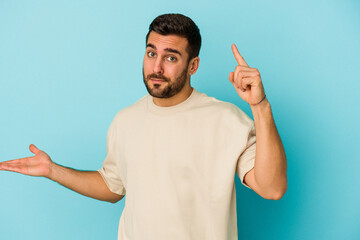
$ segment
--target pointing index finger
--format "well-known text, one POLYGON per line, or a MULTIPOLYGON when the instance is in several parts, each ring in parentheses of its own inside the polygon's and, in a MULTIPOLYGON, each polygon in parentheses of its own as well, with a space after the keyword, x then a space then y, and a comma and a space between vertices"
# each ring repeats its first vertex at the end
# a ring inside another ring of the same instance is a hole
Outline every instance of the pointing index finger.
POLYGON ((232 50, 236 60, 238 64, 242 66, 247 66, 248 68, 248 65, 244 59, 239 52, 235 44, 232 44, 232 50))

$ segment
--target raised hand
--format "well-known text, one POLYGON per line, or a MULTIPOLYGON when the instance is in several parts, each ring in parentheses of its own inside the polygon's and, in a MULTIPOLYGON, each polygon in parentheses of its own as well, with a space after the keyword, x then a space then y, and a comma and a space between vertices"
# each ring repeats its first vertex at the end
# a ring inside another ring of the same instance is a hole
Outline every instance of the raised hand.
POLYGON ((256 104, 263 100, 265 96, 264 90, 259 71, 255 68, 250 68, 243 58, 240 54, 235 44, 232 44, 232 50, 236 60, 239 65, 236 66, 234 72, 230 72, 229 76, 229 80, 233 85, 238 94, 243 100, 252 105, 256 104))
POLYGON ((17 159, 3 162, 0 163, 0 170, 12 171, 27 175, 36 176, 50 177, 51 171, 52 162, 49 156, 45 152, 40 150, 35 146, 32 143, 29 147, 30 151, 36 156, 17 159))

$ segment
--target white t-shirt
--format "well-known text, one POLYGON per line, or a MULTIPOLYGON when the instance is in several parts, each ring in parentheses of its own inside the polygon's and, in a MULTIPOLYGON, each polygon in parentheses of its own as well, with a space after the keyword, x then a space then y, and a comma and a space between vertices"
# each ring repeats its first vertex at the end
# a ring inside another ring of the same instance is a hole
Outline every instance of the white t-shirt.
POLYGON ((121 195, 125 195, 125 206, 120 219, 118 235, 118 240, 237 240, 236 196, 234 179, 236 171, 243 184, 245 174, 254 167, 256 144, 255 128, 254 123, 246 114, 233 104, 217 100, 193 89, 192 93, 188 99, 177 105, 170 107, 159 107, 153 103, 153 98, 148 94, 132 105, 120 111, 115 117, 108 130, 107 143, 107 155, 102 167, 99 171, 111 191, 121 195))

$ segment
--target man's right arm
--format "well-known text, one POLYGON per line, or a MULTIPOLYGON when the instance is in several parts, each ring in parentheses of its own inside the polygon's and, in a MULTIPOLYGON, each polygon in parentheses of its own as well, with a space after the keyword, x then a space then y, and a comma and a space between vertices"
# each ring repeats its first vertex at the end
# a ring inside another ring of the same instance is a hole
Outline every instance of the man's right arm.
POLYGON ((30 145, 29 150, 35 154, 35 156, 7 161, 0 163, 0 170, 12 171, 31 176, 40 176, 48 178, 76 192, 89 197, 100 200, 115 203, 123 198, 125 195, 119 195, 112 192, 109 189, 101 175, 98 171, 81 171, 65 167, 54 163, 46 153, 38 149, 34 145, 30 145))

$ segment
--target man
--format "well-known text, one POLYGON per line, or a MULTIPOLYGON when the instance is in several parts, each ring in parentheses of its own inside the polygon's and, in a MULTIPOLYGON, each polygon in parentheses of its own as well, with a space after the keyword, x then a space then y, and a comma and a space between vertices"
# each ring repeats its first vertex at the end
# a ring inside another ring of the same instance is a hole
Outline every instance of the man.
POLYGON ((287 190, 286 163, 286 156, 272 116, 270 105, 266 98, 258 69, 249 67, 233 44, 232 50, 239 65, 230 73, 229 78, 239 96, 251 105, 254 121, 233 104, 220 101, 197 91, 190 84, 190 77, 198 70, 201 40, 199 29, 191 19, 179 14, 167 14, 157 17, 151 24, 146 39, 146 50, 143 62, 143 79, 149 93, 131 106, 120 111, 115 117, 109 128, 107 139, 107 155, 102 168, 97 171, 78 171, 55 164, 46 153, 30 144, 30 149, 36 156, 0 163, 0 170, 7 170, 35 176, 44 176, 86 196, 115 203, 126 195, 126 201, 119 225, 118 240, 151 239, 161 240, 176 239, 214 240, 237 239, 236 206, 234 177, 236 172, 245 186, 250 188, 266 199, 280 199, 287 190))

